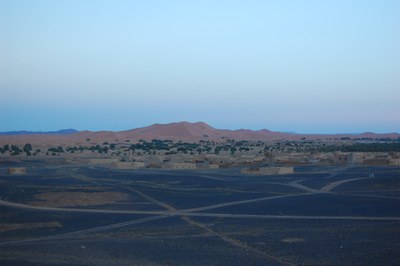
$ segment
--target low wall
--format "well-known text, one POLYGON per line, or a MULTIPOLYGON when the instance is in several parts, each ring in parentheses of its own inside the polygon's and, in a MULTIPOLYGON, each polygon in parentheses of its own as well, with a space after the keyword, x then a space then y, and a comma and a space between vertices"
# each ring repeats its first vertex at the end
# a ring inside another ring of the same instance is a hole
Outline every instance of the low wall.
POLYGON ((138 169, 146 167, 144 162, 116 162, 111 164, 111 167, 114 167, 118 169, 138 169))
POLYGON ((279 175, 290 174, 294 173, 294 171, 293 167, 261 167, 259 168, 254 168, 242 169, 241 172, 242 174, 261 175, 279 175))

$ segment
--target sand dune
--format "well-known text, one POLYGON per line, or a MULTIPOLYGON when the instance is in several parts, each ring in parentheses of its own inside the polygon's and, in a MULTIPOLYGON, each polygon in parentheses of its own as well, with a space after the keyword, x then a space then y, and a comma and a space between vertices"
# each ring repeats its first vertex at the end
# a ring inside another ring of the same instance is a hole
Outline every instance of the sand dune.
POLYGON ((373 133, 353 134, 299 134, 278 132, 274 132, 266 129, 258 130, 241 129, 237 130, 216 129, 203 122, 192 123, 188 122, 176 122, 178 123, 160 124, 154 124, 146 127, 123 131, 81 131, 76 133, 65 135, 49 134, 21 135, 0 135, 0 145, 9 144, 20 144, 29 143, 37 145, 75 145, 96 144, 106 142, 112 143, 119 142, 136 142, 141 139, 146 140, 157 139, 178 141, 195 142, 203 140, 221 141, 225 139, 263 141, 292 140, 299 140, 305 138, 311 140, 319 139, 323 140, 339 138, 348 138, 352 139, 359 138, 370 138, 374 139, 381 138, 388 138, 395 139, 400 137, 398 133, 377 134, 373 133))

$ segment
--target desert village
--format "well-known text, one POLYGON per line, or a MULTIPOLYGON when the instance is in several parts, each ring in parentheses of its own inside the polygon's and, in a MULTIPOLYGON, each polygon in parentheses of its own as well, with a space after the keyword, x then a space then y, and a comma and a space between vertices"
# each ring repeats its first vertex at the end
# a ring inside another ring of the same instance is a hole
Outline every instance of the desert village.
POLYGON ((364 165, 400 165, 400 134, 387 134, 364 133, 357 135, 307 135, 283 133, 266 130, 224 130, 216 129, 202 122, 195 123, 183 122, 166 124, 156 124, 146 127, 126 131, 114 132, 109 131, 95 132, 86 131, 63 134, 45 134, 0 136, 0 160, 17 161, 42 160, 49 164, 60 164, 90 165, 123 169, 139 169, 143 168, 164 169, 200 169, 239 168, 243 174, 260 175, 293 173, 295 165, 345 165, 349 164, 364 165))
MULTIPOLYGON (((241 169, 241 174, 258 175, 275 175, 290 174, 294 172, 294 166, 311 164, 318 165, 400 165, 400 152, 356 152, 324 151, 325 144, 305 142, 268 143, 257 141, 240 141, 228 140, 220 142, 201 141, 197 143, 192 143, 155 140, 147 141, 141 140, 133 144, 127 142, 110 144, 108 142, 84 146, 35 147, 30 144, 26 144, 21 148, 15 145, 4 145, 0 150, 0 156, 9 160, 43 160, 51 164, 81 164, 115 168, 120 169, 139 169, 144 168, 167 169, 212 169, 236 167, 241 169)), ((20 171, 13 169, 16 174, 20 171)))

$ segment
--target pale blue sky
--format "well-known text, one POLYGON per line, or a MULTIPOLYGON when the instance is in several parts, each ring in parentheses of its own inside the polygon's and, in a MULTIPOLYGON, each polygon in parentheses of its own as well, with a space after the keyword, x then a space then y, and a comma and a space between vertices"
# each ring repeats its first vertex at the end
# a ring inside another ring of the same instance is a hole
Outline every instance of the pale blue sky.
POLYGON ((217 128, 243 128, 312 133, 332 133, 373 131, 378 132, 400 132, 400 1, 336 0, 225 1, 219 0, 201 1, 39 1, 0 0, 0 131, 19 130, 55 130, 63 128, 98 130, 120 130, 160 123, 180 121, 204 121, 217 128))

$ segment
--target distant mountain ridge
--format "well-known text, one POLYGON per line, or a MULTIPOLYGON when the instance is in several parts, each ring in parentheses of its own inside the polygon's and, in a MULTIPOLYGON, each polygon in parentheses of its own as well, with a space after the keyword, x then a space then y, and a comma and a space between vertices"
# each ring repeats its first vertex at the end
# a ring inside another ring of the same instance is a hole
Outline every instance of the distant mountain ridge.
POLYGON ((244 129, 233 130, 223 129, 216 129, 203 122, 199 122, 193 123, 185 121, 165 124, 155 124, 145 127, 122 131, 78 131, 70 129, 48 132, 40 132, 18 131, 11 134, 0 134, 0 144, 21 143, 53 144, 78 145, 94 143, 136 142, 140 140, 150 140, 154 139, 178 141, 192 142, 205 141, 222 141, 227 139, 257 141, 274 141, 297 140, 303 140, 362 139, 400 139, 400 134, 396 133, 379 134, 368 132, 360 134, 301 134, 271 131, 267 129, 256 130, 244 129))
POLYGON ((24 130, 20 131, 16 131, 0 132, 0 135, 36 135, 40 134, 51 135, 66 135, 71 134, 79 132, 78 131, 74 129, 61 129, 63 130, 53 131, 44 131, 46 132, 38 131, 26 131, 24 130))

